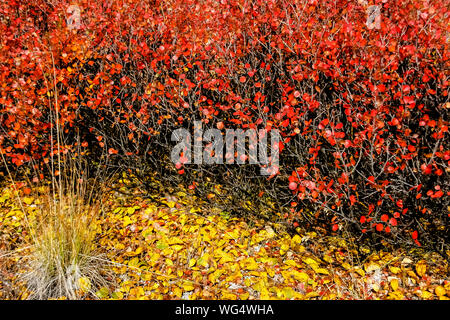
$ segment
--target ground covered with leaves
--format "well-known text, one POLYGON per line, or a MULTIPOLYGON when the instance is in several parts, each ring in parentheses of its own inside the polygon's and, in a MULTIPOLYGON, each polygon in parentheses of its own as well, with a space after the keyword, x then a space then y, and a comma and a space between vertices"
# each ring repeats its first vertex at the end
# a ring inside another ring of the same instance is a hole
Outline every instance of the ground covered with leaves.
MULTIPOLYGON (((85 299, 439 299, 450 300, 450 285, 448 258, 431 252, 388 248, 373 250, 358 243, 357 239, 325 236, 297 227, 296 233, 288 232, 282 223, 233 217, 217 208, 205 209, 202 200, 195 197, 190 190, 181 190, 170 195, 142 196, 142 192, 130 193, 126 196, 118 192, 110 192, 95 223, 97 249, 104 254, 101 259, 106 263, 107 286, 95 287, 88 278, 80 278, 78 290, 85 299)), ((7 187, 0 192, 0 299, 26 299, 31 295, 20 275, 27 270, 27 252, 31 250, 27 243, 28 233, 23 223, 33 215, 41 201, 31 195, 22 198, 22 206, 18 205, 14 192, 7 187)))

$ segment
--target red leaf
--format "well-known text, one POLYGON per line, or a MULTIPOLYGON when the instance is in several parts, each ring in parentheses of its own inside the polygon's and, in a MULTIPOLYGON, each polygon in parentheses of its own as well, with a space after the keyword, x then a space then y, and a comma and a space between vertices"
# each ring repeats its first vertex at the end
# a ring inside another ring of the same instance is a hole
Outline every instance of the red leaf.
POLYGON ((397 226, 397 220, 395 218, 391 218, 389 221, 389 223, 393 226, 397 226))

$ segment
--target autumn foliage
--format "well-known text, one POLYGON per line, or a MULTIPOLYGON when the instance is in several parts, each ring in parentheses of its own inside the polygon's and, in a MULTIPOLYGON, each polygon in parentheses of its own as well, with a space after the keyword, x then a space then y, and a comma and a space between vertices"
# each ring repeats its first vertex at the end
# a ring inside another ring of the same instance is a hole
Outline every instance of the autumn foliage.
POLYGON ((163 179, 186 182, 200 193, 207 183, 220 184, 231 192, 239 192, 239 199, 271 199, 290 213, 283 218, 290 223, 323 224, 329 232, 351 231, 377 243, 381 238, 393 242, 432 246, 441 250, 449 244, 449 167, 448 28, 448 9, 441 1, 409 0, 371 1, 343 0, 249 0, 172 0, 76 1, 82 13, 80 28, 70 29, 67 24, 69 0, 0 0, 0 149, 18 170, 30 164, 44 168, 54 153, 79 148, 93 163, 106 154, 113 165, 125 167, 144 179, 149 172, 158 171, 163 179), (172 130, 182 127, 192 129, 193 120, 203 120, 205 127, 279 129, 283 138, 279 172, 270 177, 258 177, 256 166, 223 165, 208 167, 189 165, 177 169, 169 160, 172 130), (381 8, 380 29, 367 26, 367 7, 376 4, 381 8), (56 148, 55 126, 64 130, 63 149, 56 148))

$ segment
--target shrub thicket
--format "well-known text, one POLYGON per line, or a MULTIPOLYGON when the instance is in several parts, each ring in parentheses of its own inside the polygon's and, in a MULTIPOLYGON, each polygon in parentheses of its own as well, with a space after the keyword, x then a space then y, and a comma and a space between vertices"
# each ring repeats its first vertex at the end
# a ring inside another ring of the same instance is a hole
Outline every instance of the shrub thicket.
POLYGON ((182 181, 206 196, 213 190, 227 211, 262 210, 259 204, 269 203, 277 208, 288 207, 290 214, 286 219, 291 222, 327 223, 332 231, 348 230, 377 241, 381 237, 395 243, 412 242, 434 246, 442 250, 449 242, 449 189, 448 168, 450 157, 448 133, 448 9, 439 1, 431 1, 281 0, 263 0, 77 1, 81 12, 81 28, 69 30, 66 22, 68 1, 27 1, 1 0, 0 89, 0 148, 16 166, 33 161, 45 166, 55 147, 49 143, 56 121, 49 110, 56 110, 65 133, 66 148, 81 147, 92 164, 107 150, 113 164, 131 170, 145 183, 149 173, 158 172, 168 185, 182 181), (263 178, 256 165, 176 166, 170 161, 171 133, 180 126, 192 130, 193 120, 202 120, 205 127, 278 129, 282 136, 279 174, 263 178), (367 24, 369 5, 379 5, 381 17, 367 24))

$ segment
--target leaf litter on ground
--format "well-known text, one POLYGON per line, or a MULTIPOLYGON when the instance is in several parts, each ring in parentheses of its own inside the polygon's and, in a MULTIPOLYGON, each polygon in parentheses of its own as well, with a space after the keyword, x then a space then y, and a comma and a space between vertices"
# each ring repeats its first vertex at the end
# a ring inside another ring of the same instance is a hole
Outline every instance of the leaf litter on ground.
MULTIPOLYGON (((201 201, 187 191, 180 191, 168 196, 159 196, 157 201, 139 196, 122 196, 112 193, 103 209, 104 213, 99 219, 96 244, 106 255, 114 278, 111 287, 96 288, 96 294, 85 297, 91 299, 338 299, 434 299, 449 300, 450 288, 448 261, 434 252, 408 252, 403 249, 390 249, 374 251, 363 246, 356 249, 351 240, 331 236, 323 237, 314 232, 308 232, 297 228, 297 235, 283 231, 283 226, 274 222, 257 220, 250 224, 243 218, 231 217, 217 209, 204 209, 201 201)), ((20 262, 19 253, 30 249, 24 246, 27 235, 23 225, 23 215, 32 215, 39 200, 31 197, 24 199, 25 213, 20 210, 15 202, 13 192, 5 187, 0 194, 0 299, 24 299, 29 296, 25 283, 19 281, 19 275, 24 267, 20 262)), ((89 278, 80 280, 80 291, 90 287, 89 278)))

